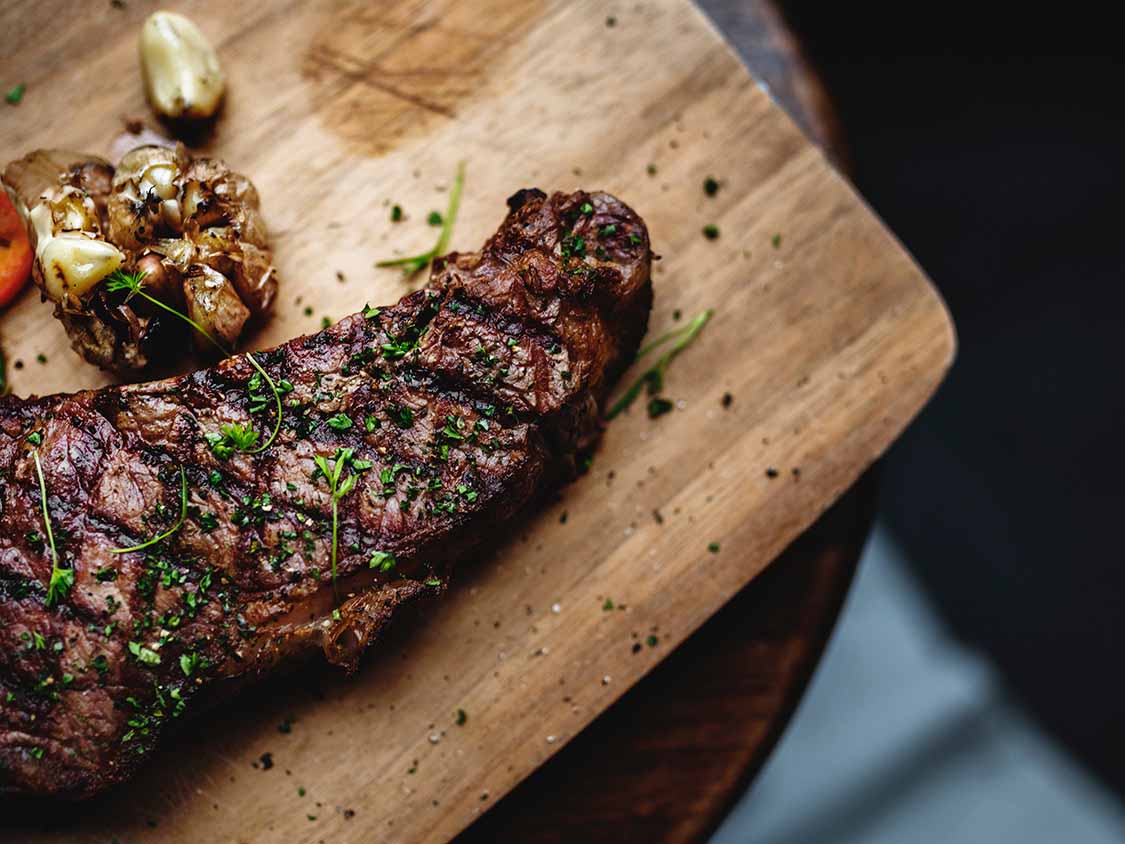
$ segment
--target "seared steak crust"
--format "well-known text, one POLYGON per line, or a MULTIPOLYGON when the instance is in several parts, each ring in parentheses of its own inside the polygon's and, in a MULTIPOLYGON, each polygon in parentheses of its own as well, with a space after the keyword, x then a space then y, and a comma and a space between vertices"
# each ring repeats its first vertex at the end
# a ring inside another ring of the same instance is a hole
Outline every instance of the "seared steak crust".
POLYGON ((201 690, 262 673, 284 657, 319 646, 332 662, 351 668, 400 603, 445 588, 453 563, 571 469, 575 453, 597 437, 599 405, 644 333, 651 301, 649 240, 643 222, 621 202, 603 193, 545 194, 531 189, 512 197, 509 217, 478 254, 453 254, 438 262, 428 286, 381 310, 369 308, 321 332, 254 355, 282 393, 284 407, 278 438, 262 450, 276 419, 273 396, 244 355, 177 379, 41 398, 0 400, 0 792, 85 797, 127 777, 201 690), (73 571, 73 586, 56 601, 47 600, 52 567, 33 454, 38 451, 60 566, 73 571), (333 497, 317 457, 342 464, 336 490, 356 484, 337 498, 336 575, 333 579, 333 497), (260 433, 244 452, 222 431, 233 422, 260 433), (169 536, 142 549, 117 554, 176 527, 185 488, 187 516, 169 536))

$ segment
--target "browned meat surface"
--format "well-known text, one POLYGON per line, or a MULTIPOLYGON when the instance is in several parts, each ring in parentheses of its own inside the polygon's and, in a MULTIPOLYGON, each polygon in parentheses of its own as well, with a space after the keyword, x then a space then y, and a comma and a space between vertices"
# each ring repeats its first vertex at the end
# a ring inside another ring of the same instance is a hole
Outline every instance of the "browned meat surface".
POLYGON ((448 255, 425 288, 382 310, 368 308, 317 334, 254 355, 283 394, 280 434, 263 450, 276 421, 274 396, 244 355, 177 379, 36 399, 0 398, 0 792, 85 797, 127 777, 201 692, 261 674, 285 657, 319 646, 332 662, 351 668, 399 604, 445 588, 454 563, 571 470, 575 454, 597 437, 599 406, 644 333, 651 301, 649 240, 642 220, 616 199, 603 193, 554 194, 523 190, 508 201, 513 211, 479 253, 448 255), (38 455, 59 562, 53 567, 34 456, 38 455), (337 524, 333 543, 333 496, 317 457, 337 479, 337 524), (234 422, 259 435, 255 442, 222 433, 234 422), (112 553, 167 534, 140 550, 112 553))

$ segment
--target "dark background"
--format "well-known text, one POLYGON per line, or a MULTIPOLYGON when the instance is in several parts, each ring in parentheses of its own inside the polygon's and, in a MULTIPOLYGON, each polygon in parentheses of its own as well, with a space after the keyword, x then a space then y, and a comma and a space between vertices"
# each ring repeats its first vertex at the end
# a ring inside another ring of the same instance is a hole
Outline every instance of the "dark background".
POLYGON ((900 542, 933 603, 959 638, 988 656, 1032 715, 1099 778, 1125 797, 1125 568, 1118 528, 1125 522, 1125 459, 1120 444, 1125 424, 1125 231, 1125 50, 1107 13, 1083 4, 1028 4, 1010 9, 992 4, 849 4, 784 2, 785 14, 829 92, 842 126, 852 180, 939 286, 955 318, 960 343, 957 363, 935 400, 884 463, 881 516, 900 542))

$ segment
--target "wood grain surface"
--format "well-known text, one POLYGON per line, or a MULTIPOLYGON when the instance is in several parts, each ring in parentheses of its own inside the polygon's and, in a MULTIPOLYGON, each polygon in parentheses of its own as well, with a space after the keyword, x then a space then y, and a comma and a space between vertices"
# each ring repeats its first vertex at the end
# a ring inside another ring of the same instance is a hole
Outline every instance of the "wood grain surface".
MULTIPOLYGON (((217 41, 231 82, 225 114, 201 145, 255 178, 273 231, 283 288, 278 314, 254 344, 266 346, 371 302, 393 300, 409 287, 398 274, 372 270, 372 259, 431 245, 424 214, 442 206, 456 160, 468 160, 469 178, 454 247, 473 249, 498 222, 504 197, 518 187, 603 187, 625 198, 648 220, 658 251, 656 329, 708 306, 718 312, 699 344, 676 363, 667 385, 683 405, 655 422, 636 412, 610 425, 592 471, 465 572, 453 595, 398 629, 350 680, 313 668, 270 681, 220 713, 201 716, 130 785, 74 812, 14 808, 2 834, 19 841, 431 841, 449 839, 569 740, 763 568, 883 451, 935 388, 952 357, 954 341, 945 309, 919 271, 837 174, 761 91, 693 6, 666 0, 632 5, 612 17, 594 3, 176 4, 217 41), (391 201, 408 209, 407 223, 388 222, 391 201), (700 190, 707 174, 724 183, 713 199, 700 190), (710 222, 722 230, 713 242, 699 233, 710 222)), ((89 16, 67 16, 61 3, 8 4, 0 14, 0 79, 27 82, 25 102, 2 113, 0 157, 47 145, 103 152, 125 119, 146 115, 135 57, 135 27, 151 7, 137 2, 89 16), (50 25, 54 34, 48 61, 36 32, 50 25)), ((8 355, 25 363, 11 378, 18 393, 104 384, 102 375, 73 358, 49 309, 28 293, 0 322, 8 355)))
MULTIPOLYGON (((875 516, 880 474, 878 462, 764 571, 562 750, 457 837, 458 844, 557 844, 579 840, 589 844, 696 844, 707 840, 744 794, 782 736, 801 699, 838 618, 875 516)), ((817 74, 804 58, 799 45, 771 0, 709 0, 701 4, 771 96, 837 164, 848 159, 836 116, 817 74)))

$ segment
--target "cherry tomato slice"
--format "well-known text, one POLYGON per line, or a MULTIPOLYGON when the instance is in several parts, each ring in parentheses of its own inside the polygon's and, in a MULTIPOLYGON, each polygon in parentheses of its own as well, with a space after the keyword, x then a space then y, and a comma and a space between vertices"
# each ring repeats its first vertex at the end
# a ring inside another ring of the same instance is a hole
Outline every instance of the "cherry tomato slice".
POLYGON ((9 304, 23 288, 30 278, 33 258, 24 221, 20 216, 6 192, 0 189, 0 308, 9 304))

